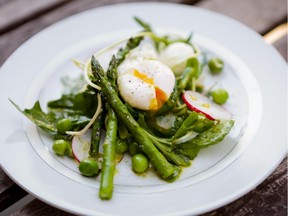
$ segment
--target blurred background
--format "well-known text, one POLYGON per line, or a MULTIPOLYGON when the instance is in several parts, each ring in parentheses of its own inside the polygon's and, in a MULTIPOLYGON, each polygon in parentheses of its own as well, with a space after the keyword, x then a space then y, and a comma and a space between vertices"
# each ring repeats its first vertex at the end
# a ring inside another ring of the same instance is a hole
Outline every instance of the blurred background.
MULTIPOLYGON (((101 6, 129 2, 140 2, 131 0, 0 0, 0 66, 4 63, 7 58, 24 42, 31 37, 48 26, 76 13, 101 6)), ((268 43, 272 44, 287 62, 287 0, 167 0, 159 2, 167 2, 188 5, 198 7, 223 14, 239 21, 260 34, 268 43)), ((277 169, 261 184, 250 193, 228 205, 209 213, 204 216, 227 215, 239 216, 250 215, 269 216, 274 215, 281 216, 287 215, 287 158, 285 158, 277 169)), ((0 167, 0 215, 35 215, 39 216, 71 215, 60 210, 54 208, 42 202, 28 194, 11 180, 0 167)))

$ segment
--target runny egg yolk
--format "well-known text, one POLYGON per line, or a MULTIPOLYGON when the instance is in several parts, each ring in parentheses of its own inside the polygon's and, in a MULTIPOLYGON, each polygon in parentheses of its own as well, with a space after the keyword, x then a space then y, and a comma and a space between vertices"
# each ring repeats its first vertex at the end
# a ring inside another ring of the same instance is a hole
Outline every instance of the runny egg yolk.
MULTIPOLYGON (((151 99, 149 107, 150 110, 157 110, 162 107, 162 106, 167 100, 167 96, 165 92, 159 88, 160 87, 155 86, 155 92, 156 98, 151 99)), ((144 82, 153 85, 154 83, 154 79, 147 76, 147 74, 142 73, 135 69, 134 72, 134 76, 140 79, 144 82)))
POLYGON ((142 73, 135 69, 134 72, 134 76, 137 77, 146 83, 153 85, 154 83, 154 79, 147 76, 147 74, 142 73))
POLYGON ((159 88, 155 86, 155 90, 156 98, 155 98, 151 100, 149 108, 152 110, 157 110, 162 107, 162 106, 167 100, 167 96, 164 91, 163 91, 159 88))

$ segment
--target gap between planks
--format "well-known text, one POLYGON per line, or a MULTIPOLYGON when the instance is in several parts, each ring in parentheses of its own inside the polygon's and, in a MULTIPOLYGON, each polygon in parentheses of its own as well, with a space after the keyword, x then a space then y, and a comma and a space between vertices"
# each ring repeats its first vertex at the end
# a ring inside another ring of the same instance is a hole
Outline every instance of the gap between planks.
POLYGON ((0 10, 0 35, 12 30, 30 21, 63 5, 67 3, 73 1, 71 0, 34 0, 16 0, 4 1, 2 0, 0 10))

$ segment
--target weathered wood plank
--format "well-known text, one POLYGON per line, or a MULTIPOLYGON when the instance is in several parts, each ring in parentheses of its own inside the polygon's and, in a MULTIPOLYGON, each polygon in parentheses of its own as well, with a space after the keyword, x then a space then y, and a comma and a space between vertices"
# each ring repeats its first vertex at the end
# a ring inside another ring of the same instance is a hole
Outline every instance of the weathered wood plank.
POLYGON ((287 17, 287 1, 285 0, 232 0, 204 0, 206 1, 201 1, 195 5, 197 6, 226 15, 239 21, 261 34, 264 34, 272 29, 272 28, 285 21, 287 17))
POLYGON ((41 201, 40 201, 36 199, 34 200, 21 209, 17 211, 10 215, 11 216, 52 216, 74 216, 74 215, 63 211, 49 206, 41 201))
MULTIPOLYGON (((37 19, 29 21, 29 22, 12 31, 10 31, 0 37, 0 48, 1 52, 0 59, 0 64, 1 66, 11 53, 24 42, 32 36, 40 31, 46 27, 64 18, 82 11, 108 4, 126 2, 131 2, 131 0, 86 0, 84 1, 72 1, 62 6, 57 8, 49 13, 37 18, 37 19)), ((173 2, 178 3, 182 0, 168 0, 168 2, 173 2)), ((154 0, 147 0, 152 1, 154 0)))
POLYGON ((28 194, 27 193, 27 192, 21 189, 18 185, 14 184, 1 193, 0 200, 0 212, 1 212, 16 202, 21 199, 28 194))
POLYGON ((18 186, 5 174, 1 168, 0 169, 0 212, 7 208, 7 207, 11 205, 26 195, 27 193, 18 186))
POLYGON ((40 0, 20 0, 4 1, 2 0, 0 10, 0 33, 2 33, 11 28, 29 20, 40 15, 42 13, 60 5, 68 1, 69 0, 44 0, 46 1, 40 0))
POLYGON ((13 0, 0 0, 0 7, 3 6, 3 5, 9 3, 7 2, 15 1, 13 0))
POLYGON ((4 172, 0 167, 0 194, 2 194, 7 188, 11 187, 14 183, 4 172))

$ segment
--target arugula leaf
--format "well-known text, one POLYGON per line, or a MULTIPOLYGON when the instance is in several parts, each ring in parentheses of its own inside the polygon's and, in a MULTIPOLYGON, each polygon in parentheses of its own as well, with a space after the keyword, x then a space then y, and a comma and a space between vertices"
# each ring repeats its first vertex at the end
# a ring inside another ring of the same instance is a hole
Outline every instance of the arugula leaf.
POLYGON ((50 135, 54 136, 57 134, 57 130, 56 126, 57 122, 57 118, 55 114, 51 112, 52 113, 44 113, 41 108, 39 101, 37 101, 31 109, 27 109, 21 110, 18 105, 16 105, 13 101, 9 99, 12 104, 23 114, 39 127, 44 130, 44 131, 50 135))
POLYGON ((48 107, 50 111, 55 112, 61 113, 65 116, 63 117, 74 116, 85 116, 91 119, 94 114, 97 107, 97 98, 95 93, 87 90, 88 91, 81 92, 77 94, 62 95, 59 99, 51 101, 48 102, 48 107))
POLYGON ((41 107, 38 100, 31 109, 27 109, 21 110, 14 102, 10 100, 13 105, 23 114, 44 131, 55 139, 59 139, 61 138, 66 139, 70 139, 71 137, 65 134, 58 133, 57 126, 58 121, 64 118, 69 118, 72 122, 72 130, 81 130, 90 120, 95 112, 97 106, 97 102, 96 93, 85 91, 77 94, 63 95, 60 99, 48 102, 48 108, 49 110, 46 114, 41 107))
POLYGON ((227 120, 216 124, 208 130, 205 131, 199 134, 194 138, 183 143, 175 145, 175 149, 174 151, 184 155, 188 157, 191 159, 195 158, 200 150, 211 145, 216 144, 223 140, 230 131, 234 124, 234 120, 227 120))

